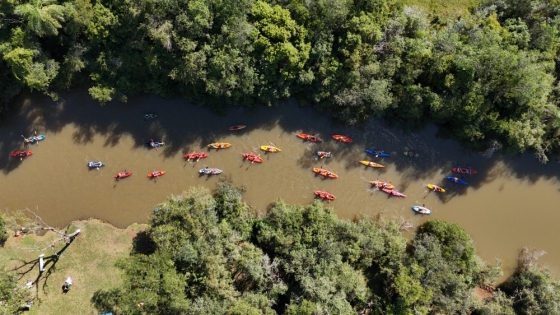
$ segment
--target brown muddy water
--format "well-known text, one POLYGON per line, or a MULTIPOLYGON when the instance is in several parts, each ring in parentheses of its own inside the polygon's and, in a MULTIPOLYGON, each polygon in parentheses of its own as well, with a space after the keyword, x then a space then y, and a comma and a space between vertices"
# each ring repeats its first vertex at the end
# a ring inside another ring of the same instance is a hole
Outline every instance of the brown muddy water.
POLYGON ((262 212, 276 197, 297 205, 313 202, 315 189, 328 191, 338 198, 330 204, 340 217, 351 219, 361 214, 372 215, 383 213, 386 217, 408 220, 416 226, 429 219, 441 219, 459 224, 474 238, 480 257, 492 263, 497 257, 504 262, 504 271, 509 274, 515 265, 518 252, 524 245, 547 251, 541 262, 556 271, 560 266, 560 252, 557 248, 560 197, 559 166, 557 160, 541 166, 530 154, 513 157, 493 156, 487 159, 482 154, 463 150, 456 142, 438 137, 433 127, 418 133, 407 135, 374 121, 359 129, 339 125, 310 109, 291 104, 254 110, 232 108, 226 115, 217 115, 204 108, 187 104, 184 100, 166 100, 154 97, 136 98, 125 104, 115 103, 102 107, 91 100, 84 90, 65 94, 57 103, 37 94, 22 95, 16 102, 16 107, 0 127, 1 208, 5 211, 28 208, 36 211, 51 225, 62 226, 73 220, 96 217, 122 228, 134 222, 145 222, 157 203, 194 185, 201 185, 213 189, 220 177, 229 176, 235 184, 248 186, 244 200, 262 212), (23 161, 9 157, 10 151, 24 148, 21 135, 30 135, 35 131, 46 136, 45 141, 27 146, 34 154, 23 161), (457 164, 478 169, 478 174, 464 177, 469 186, 454 186, 444 179, 457 164), (371 188, 368 182, 376 179, 391 182, 408 197, 396 198, 371 188), (339 178, 331 181, 314 175, 310 168, 320 166, 337 173, 339 178), (294 135, 300 132, 315 133, 326 140, 321 144, 304 142, 294 135), (195 151, 206 151, 210 156, 195 163, 184 161, 183 154, 195 151), (220 168, 225 173, 212 177, 200 177, 197 171, 205 166, 220 168), (261 153, 263 164, 243 162, 243 152, 261 153), (410 206, 424 204, 434 212, 431 216, 414 215, 410 206), (384 150, 393 154, 388 159, 364 154, 364 149, 384 150), (210 142, 230 142, 234 146, 219 151, 206 149, 210 142), (143 144, 153 138, 166 143, 157 151, 147 149, 143 144), (337 143, 330 134, 344 134, 355 139, 352 144, 337 143), (428 183, 438 184, 448 190, 442 194, 430 193, 424 186, 428 183), (282 149, 282 153, 266 154, 259 150, 259 145, 273 145, 282 149), (99 170, 88 170, 85 162, 97 159, 107 164, 99 170), (116 182, 112 175, 125 169, 134 172, 131 177, 116 182), (365 168, 358 160, 370 160, 385 165, 384 169, 365 168), (333 151, 334 158, 318 160, 315 154, 317 150, 333 151), (146 175, 153 170, 165 170, 167 174, 156 180, 149 180, 146 175), (144 121, 142 115, 151 111, 158 112, 158 119, 144 121), (404 156, 403 151, 412 148, 421 155, 417 158, 404 156), (238 131, 228 131, 228 125, 245 124, 248 128, 238 131))

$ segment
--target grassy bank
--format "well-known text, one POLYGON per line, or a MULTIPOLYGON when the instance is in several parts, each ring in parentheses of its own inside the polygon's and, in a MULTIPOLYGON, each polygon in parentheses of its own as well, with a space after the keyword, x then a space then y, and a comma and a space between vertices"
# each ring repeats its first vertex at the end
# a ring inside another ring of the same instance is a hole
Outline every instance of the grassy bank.
POLYGON ((456 18, 468 12, 469 7, 475 6, 481 2, 481 0, 455 0, 451 1, 443 0, 405 0, 404 3, 409 6, 415 6, 419 7, 432 14, 439 15, 446 18, 456 18))
POLYGON ((50 232, 43 236, 28 235, 16 237, 12 235, 0 252, 0 262, 7 266, 10 271, 18 273, 22 288, 28 280, 37 281, 31 289, 36 296, 33 306, 28 314, 54 315, 65 314, 98 314, 90 302, 93 293, 97 290, 115 287, 121 283, 121 271, 115 267, 115 263, 118 259, 128 256, 132 245, 132 240, 139 230, 145 229, 144 225, 133 225, 125 229, 118 229, 108 224, 94 219, 84 221, 72 222, 72 227, 82 231, 66 249, 63 242, 56 243, 54 250, 48 247, 58 236, 54 233, 50 232), (73 283, 71 289, 67 294, 63 294, 61 287, 68 276, 72 277, 73 283), (38 258, 41 253, 45 255, 45 270, 40 276, 38 258), (59 253, 58 259, 56 257, 55 253, 59 253))

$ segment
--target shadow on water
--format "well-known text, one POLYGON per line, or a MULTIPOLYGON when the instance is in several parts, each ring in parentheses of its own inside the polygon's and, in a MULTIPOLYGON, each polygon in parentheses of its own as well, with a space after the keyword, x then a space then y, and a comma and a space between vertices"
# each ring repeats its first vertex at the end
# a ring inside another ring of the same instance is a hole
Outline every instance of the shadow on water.
MULTIPOLYGON (((308 107, 299 107, 292 101, 277 107, 252 109, 236 108, 228 109, 227 115, 217 115, 205 108, 188 104, 181 99, 166 100, 151 96, 131 98, 127 104, 113 102, 102 107, 92 100, 83 89, 63 95, 60 101, 52 101, 38 93, 24 94, 17 99, 7 121, 3 122, 0 131, 0 168, 5 173, 10 173, 26 162, 10 157, 10 151, 24 148, 21 135, 29 136, 35 132, 47 134, 60 132, 65 126, 72 125, 77 129, 71 138, 77 145, 86 145, 90 143, 97 134, 105 137, 104 147, 116 147, 123 136, 131 136, 134 140, 134 146, 140 148, 152 139, 166 143, 159 150, 165 158, 173 158, 179 153, 198 151, 210 151, 205 144, 217 141, 224 136, 233 134, 242 137, 255 130, 270 130, 276 126, 281 127, 282 133, 295 135, 299 132, 316 134, 325 140, 318 144, 301 141, 306 153, 295 160, 303 170, 320 165, 327 167, 334 161, 344 161, 345 170, 332 170, 338 173, 354 169, 365 171, 368 177, 383 177, 386 169, 366 169, 357 161, 368 160, 395 168, 401 175, 400 191, 406 191, 408 181, 422 180, 428 174, 441 174, 441 182, 434 183, 449 190, 444 194, 437 194, 441 202, 447 202, 455 196, 467 194, 466 187, 454 187, 444 177, 452 175, 451 168, 458 165, 469 166, 479 171, 478 175, 465 177, 470 187, 477 189, 498 177, 509 176, 534 183, 541 178, 558 180, 560 170, 552 165, 541 165, 529 154, 512 157, 485 158, 481 154, 465 150, 454 141, 436 136, 437 130, 433 126, 414 134, 407 134, 388 128, 378 120, 373 120, 358 128, 343 126, 308 107), (390 158, 375 157, 364 152, 364 148, 383 150, 391 154, 390 158), (331 134, 343 134, 355 139, 352 144, 340 143, 331 138, 331 134), (315 153, 320 150, 333 152, 333 158, 318 159, 315 153), (490 171, 499 160, 508 167, 500 172, 490 171), (144 121, 143 113, 156 112, 159 117, 144 121), (231 131, 227 127, 238 124, 248 125, 246 129, 231 131), (405 156, 404 151, 412 149, 420 155, 416 158, 405 156)), ((268 161, 276 157, 272 154, 261 155, 268 161)))

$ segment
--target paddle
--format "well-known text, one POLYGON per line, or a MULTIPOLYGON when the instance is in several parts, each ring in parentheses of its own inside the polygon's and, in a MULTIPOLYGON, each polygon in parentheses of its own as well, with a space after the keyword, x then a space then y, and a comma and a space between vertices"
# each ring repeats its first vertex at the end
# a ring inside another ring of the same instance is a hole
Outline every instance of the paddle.
POLYGON ((155 151, 159 151, 156 145, 156 144, 152 138, 151 140, 151 146, 157 150, 155 151))
POLYGON ((34 131, 35 137, 35 141, 38 147, 39 143, 39 139, 36 131, 34 131))

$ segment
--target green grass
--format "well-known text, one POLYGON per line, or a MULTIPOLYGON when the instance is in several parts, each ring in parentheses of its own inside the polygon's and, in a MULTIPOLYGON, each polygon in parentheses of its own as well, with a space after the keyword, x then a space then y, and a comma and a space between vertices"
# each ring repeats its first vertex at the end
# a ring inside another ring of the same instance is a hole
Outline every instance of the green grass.
POLYGON ((404 0, 404 4, 410 6, 415 6, 419 7, 423 9, 427 12, 431 14, 438 15, 444 18, 454 19, 462 15, 468 14, 468 8, 474 6, 481 2, 481 0, 404 0))
MULTIPOLYGON (((108 224, 92 219, 92 220, 73 222, 74 226, 82 231, 59 257, 54 267, 52 263, 46 265, 45 270, 32 290, 36 297, 33 306, 28 314, 54 315, 67 314, 98 314, 90 301, 93 294, 96 290, 115 287, 121 283, 121 271, 114 266, 117 260, 128 255, 131 249, 133 236, 139 231, 145 229, 147 225, 133 225, 125 229, 118 229, 108 224), (67 294, 63 294, 61 287, 68 276, 72 277, 73 283, 71 289, 67 294)), ((54 250, 50 249, 39 251, 32 249, 45 248, 58 236, 54 233, 50 232, 40 237, 33 235, 15 237, 11 236, 4 247, 0 249, 0 263, 5 264, 9 272, 21 272, 20 284, 23 287, 27 280, 36 280, 39 275, 39 265, 32 265, 39 255, 44 254, 46 258, 59 251, 66 245, 62 242, 58 242, 54 250), (18 267, 22 267, 16 271, 9 271, 18 267)))

